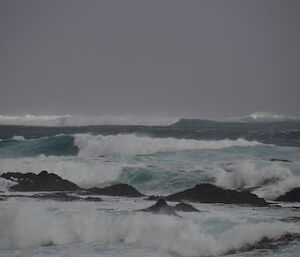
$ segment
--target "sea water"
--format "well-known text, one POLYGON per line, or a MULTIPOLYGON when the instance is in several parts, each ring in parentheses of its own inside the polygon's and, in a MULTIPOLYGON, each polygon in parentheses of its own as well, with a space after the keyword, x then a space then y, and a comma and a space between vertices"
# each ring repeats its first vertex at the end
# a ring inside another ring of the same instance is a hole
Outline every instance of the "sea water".
MULTIPOLYGON (((128 183, 146 195, 166 195, 186 189, 202 183, 211 183, 224 188, 240 190, 247 189, 270 202, 291 189, 300 185, 300 127, 298 121, 271 121, 254 123, 220 122, 215 124, 199 121, 191 125, 191 121, 169 126, 139 126, 64 126, 56 127, 0 126, 0 172, 32 172, 37 174, 43 170, 54 173, 77 184, 83 188, 100 187, 118 183, 128 183), (291 162, 270 162, 271 158, 285 159, 291 162)), ((159 214, 137 212, 155 203, 141 198, 134 198, 101 196, 103 202, 85 202, 81 201, 61 202, 50 200, 40 200, 22 196, 30 193, 9 192, 9 188, 14 182, 0 178, 1 195, 16 195, 0 201, 0 256, 173 256, 299 256, 300 248, 299 237, 293 237, 285 242, 275 241, 286 234, 300 235, 299 211, 300 203, 281 203, 268 207, 255 207, 236 205, 191 203, 202 212, 192 213, 178 212, 179 217, 159 214), (259 246, 259 242, 266 238, 275 245, 259 246)))

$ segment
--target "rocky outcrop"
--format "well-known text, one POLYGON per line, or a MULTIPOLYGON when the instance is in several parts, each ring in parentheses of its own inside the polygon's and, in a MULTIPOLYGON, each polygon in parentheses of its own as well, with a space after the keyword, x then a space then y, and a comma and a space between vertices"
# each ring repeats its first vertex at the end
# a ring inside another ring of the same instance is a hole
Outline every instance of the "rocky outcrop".
POLYGON ((235 190, 223 189, 214 185, 208 184, 198 184, 193 188, 187 189, 183 191, 167 196, 165 200, 172 201, 181 201, 186 200, 195 202, 208 203, 213 203, 236 204, 245 204, 257 206, 267 206, 268 204, 264 199, 260 198, 253 194, 247 191, 242 191, 240 192, 235 190))
POLYGON ((118 196, 133 197, 140 197, 145 196, 142 194, 137 190, 133 187, 129 185, 125 184, 116 184, 114 185, 103 188, 94 187, 87 190, 87 193, 98 195, 118 196))
POLYGON ((300 187, 296 188, 295 188, 291 190, 283 195, 279 196, 276 200, 276 201, 289 202, 300 202, 300 187))
POLYGON ((192 205, 184 203, 180 203, 174 206, 169 206, 164 198, 159 198, 157 202, 153 205, 145 209, 139 211, 150 212, 157 214, 161 214, 174 215, 178 216, 176 212, 174 211, 191 212, 200 212, 200 211, 192 206, 192 205))
POLYGON ((18 191, 29 192, 29 191, 33 192, 40 191, 70 191, 79 190, 80 188, 79 186, 52 173, 48 173, 47 171, 43 171, 38 174, 30 173, 15 173, 11 172, 0 175, 0 177, 13 181, 18 183, 18 184, 11 186, 9 190, 18 191))
POLYGON ((162 214, 178 216, 174 210, 174 208, 168 205, 164 198, 160 198, 155 204, 145 209, 139 210, 142 211, 147 212, 151 212, 157 214, 162 214))

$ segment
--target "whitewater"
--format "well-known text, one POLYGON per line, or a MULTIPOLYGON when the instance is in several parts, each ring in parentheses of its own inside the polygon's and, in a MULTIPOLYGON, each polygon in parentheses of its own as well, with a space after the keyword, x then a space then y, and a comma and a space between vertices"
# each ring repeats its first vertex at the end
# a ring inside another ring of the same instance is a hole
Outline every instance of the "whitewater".
POLYGON ((178 216, 137 212, 155 203, 145 197, 133 198, 114 196, 101 196, 103 201, 99 202, 41 200, 30 197, 30 192, 14 192, 9 189, 18 182, 0 178, 0 256, 7 257, 28 256, 132 256, 166 256, 170 257, 215 256, 249 257, 264 256, 291 257, 299 256, 300 246, 300 224, 299 203, 287 203, 275 201, 277 197, 300 185, 300 123, 297 117, 287 117, 257 113, 246 117, 220 121, 154 118, 148 120, 144 117, 79 117, 69 115, 51 116, 0 116, 0 175, 8 172, 29 173, 39 174, 43 170, 53 173, 76 184, 82 188, 103 187, 119 183, 129 184, 144 194, 164 196, 193 187, 198 184, 210 183, 225 189, 248 190, 274 204, 269 207, 261 207, 216 203, 190 203, 201 212, 178 212, 178 216), (282 160, 287 161, 271 161, 271 159, 282 160))

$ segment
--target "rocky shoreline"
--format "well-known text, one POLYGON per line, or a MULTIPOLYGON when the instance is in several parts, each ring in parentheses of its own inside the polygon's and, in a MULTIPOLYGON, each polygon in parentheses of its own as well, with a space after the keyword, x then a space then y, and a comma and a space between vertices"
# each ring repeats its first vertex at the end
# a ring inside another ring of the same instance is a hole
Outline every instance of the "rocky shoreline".
MULTIPOLYGON (((212 203, 235 204, 260 207, 268 206, 270 204, 265 200, 248 191, 241 191, 224 189, 211 184, 199 184, 192 188, 187 189, 177 193, 165 196, 146 196, 130 185, 124 184, 117 184, 102 188, 97 187, 86 189, 82 188, 75 184, 52 173, 43 171, 38 174, 28 173, 21 173, 15 172, 3 173, 0 177, 15 183, 10 187, 10 191, 17 192, 40 192, 40 193, 25 197, 30 197, 40 199, 47 199, 59 201, 78 201, 78 200, 99 202, 103 200, 99 196, 103 195, 125 197, 147 197, 146 200, 157 200, 156 204, 144 210, 156 213, 176 214, 175 211, 199 211, 191 205, 184 203, 186 201, 200 203, 212 203), (174 207, 169 206, 165 201, 176 202, 181 202, 174 207)), ((300 202, 300 188, 296 188, 277 198, 276 201, 289 202, 300 202)), ((1 200, 4 200, 8 197, 13 197, 17 195, 6 195, 1 195, 1 200)))

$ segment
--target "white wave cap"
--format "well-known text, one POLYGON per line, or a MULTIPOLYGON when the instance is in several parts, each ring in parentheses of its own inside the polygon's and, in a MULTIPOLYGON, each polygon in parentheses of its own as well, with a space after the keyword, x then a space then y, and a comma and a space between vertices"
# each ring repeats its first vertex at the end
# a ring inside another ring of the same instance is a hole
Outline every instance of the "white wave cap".
POLYGON ((38 126, 74 126, 97 125, 150 125, 158 125, 165 126, 170 125, 178 121, 180 119, 173 117, 161 117, 134 115, 112 116, 106 115, 102 116, 64 115, 36 115, 29 114, 22 116, 12 116, 0 115, 0 125, 15 125, 38 126))
POLYGON ((228 139, 213 141, 185 139, 167 138, 153 138, 145 136, 139 136, 135 134, 122 134, 105 136, 99 135, 96 136, 87 134, 76 134, 74 142, 79 149, 78 157, 92 157, 105 156, 113 154, 136 155, 147 155, 162 152, 173 152, 181 150, 210 149, 219 149, 231 147, 244 147, 261 145, 256 141, 248 141, 244 139, 230 140, 228 139))
POLYGON ((0 177, 0 192, 3 191, 1 192, 5 192, 9 190, 9 188, 19 183, 9 180, 5 179, 0 177))
POLYGON ((256 112, 254 113, 249 115, 249 117, 255 120, 264 119, 276 120, 293 119, 300 119, 300 117, 290 116, 282 114, 278 114, 267 112, 256 112))
POLYGON ((208 228, 206 224, 211 224, 210 218, 205 218, 199 223, 192 220, 185 219, 163 215, 156 215, 139 213, 124 215, 102 213, 98 210, 80 211, 72 212, 67 214, 62 211, 52 211, 53 208, 41 207, 34 203, 28 203, 14 207, 8 208, 0 212, 0 224, 2 232, 0 235, 0 246, 4 248, 23 248, 39 246, 48 244, 59 245, 64 245, 72 243, 102 243, 112 245, 121 244, 138 246, 172 252, 177 255, 186 257, 199 256, 216 256, 227 253, 231 250, 238 250, 248 245, 254 244, 266 237, 275 239, 288 232, 299 232, 299 226, 294 224, 272 223, 238 224, 216 233, 206 233, 208 228))
POLYGON ((264 111, 260 112, 256 112, 246 116, 238 117, 234 117, 223 119, 226 121, 237 121, 241 122, 260 121, 270 122, 275 121, 300 121, 300 117, 298 116, 293 116, 282 114, 278 114, 269 112, 265 112, 264 111))

